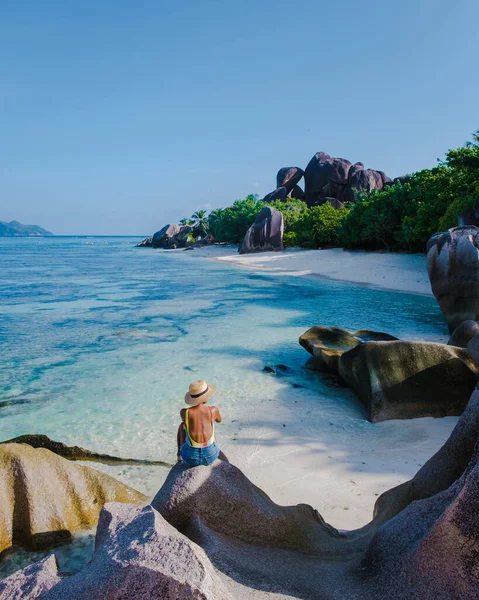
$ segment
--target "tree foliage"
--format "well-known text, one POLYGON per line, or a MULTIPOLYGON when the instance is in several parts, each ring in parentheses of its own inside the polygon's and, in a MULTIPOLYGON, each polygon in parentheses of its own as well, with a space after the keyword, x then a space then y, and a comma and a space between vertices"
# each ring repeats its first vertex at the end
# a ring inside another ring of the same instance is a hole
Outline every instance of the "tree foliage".
MULTIPOLYGON (((471 142, 466 147, 448 151, 444 161, 440 161, 437 167, 414 173, 403 183, 397 182, 381 191, 375 190, 369 194, 359 194, 358 202, 353 206, 341 225, 341 239, 345 247, 352 248, 404 250, 418 252, 424 251, 429 237, 434 233, 457 225, 459 215, 463 210, 472 208, 479 197, 479 145, 471 142)), ((473 139, 477 141, 476 133, 473 139)))
POLYGON ((359 192, 357 202, 337 211, 328 203, 310 208, 304 202, 295 199, 277 200, 266 204, 252 194, 243 200, 238 200, 226 208, 212 211, 208 217, 205 211, 199 211, 184 222, 194 226, 195 231, 211 232, 217 241, 240 244, 246 232, 263 207, 272 206, 282 212, 284 221, 284 245, 315 248, 327 245, 343 245, 348 248, 403 250, 417 252, 424 251, 429 237, 434 233, 457 225, 458 217, 463 211, 479 207, 479 130, 464 147, 448 151, 444 160, 439 162, 435 168, 422 170, 381 190, 374 190, 370 193, 359 192))

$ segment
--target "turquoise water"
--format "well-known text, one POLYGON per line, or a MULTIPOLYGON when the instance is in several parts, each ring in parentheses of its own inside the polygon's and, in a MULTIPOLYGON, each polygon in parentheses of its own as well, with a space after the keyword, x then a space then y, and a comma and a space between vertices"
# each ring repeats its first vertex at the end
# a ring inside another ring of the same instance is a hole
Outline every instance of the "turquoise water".
MULTIPOLYGON (((233 253, 234 248, 167 252, 133 248, 137 240, 117 238, 0 239, 0 341, 2 356, 0 379, 0 427, 2 440, 26 433, 44 433, 57 440, 116 455, 174 461, 178 415, 188 383, 202 377, 219 388, 215 400, 225 416, 220 435, 225 445, 235 438, 238 418, 269 401, 311 395, 317 411, 323 411, 331 421, 340 421, 344 429, 337 432, 339 443, 346 446, 351 435, 363 436, 365 426, 374 442, 374 429, 366 423, 360 405, 350 409, 351 393, 315 380, 302 368, 308 356, 297 342, 299 335, 314 324, 334 325, 353 330, 363 328, 388 332, 404 339, 443 339, 447 332, 439 308, 432 297, 372 289, 335 281, 283 276, 254 271, 213 260, 214 255, 233 253), (277 379, 263 373, 263 366, 281 363, 291 367, 290 375, 277 379)), ((165 468, 112 467, 104 469, 150 495, 155 493, 165 476, 165 468)))
POLYGON ((171 445, 179 404, 190 380, 201 377, 217 385, 219 400, 226 396, 229 404, 261 401, 271 384, 261 371, 266 364, 302 364, 308 357, 296 342, 299 335, 313 324, 336 325, 350 329, 369 328, 408 338, 435 339, 445 334, 445 326, 435 300, 429 297, 370 289, 328 280, 278 277, 229 265, 187 252, 163 252, 134 248, 134 240, 119 238, 48 238, 42 239, 0 240, 0 340, 3 360, 0 376, 0 423, 3 438, 34 432, 101 451, 148 458, 174 459, 171 445))

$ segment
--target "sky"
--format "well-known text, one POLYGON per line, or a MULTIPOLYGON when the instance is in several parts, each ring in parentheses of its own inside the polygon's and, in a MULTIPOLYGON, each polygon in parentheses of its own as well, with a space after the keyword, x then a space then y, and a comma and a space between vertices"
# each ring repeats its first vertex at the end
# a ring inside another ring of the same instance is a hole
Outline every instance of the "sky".
POLYGON ((338 2, 319 0, 168 0, 41 0, 1 0, 0 5, 0 220, 37 224, 57 234, 150 235, 165 224, 190 215, 196 210, 223 207, 253 192, 261 197, 274 189, 277 170, 284 166, 304 167, 318 150, 384 171, 392 177, 434 166, 448 149, 463 145, 479 127, 479 0, 345 0, 338 2))

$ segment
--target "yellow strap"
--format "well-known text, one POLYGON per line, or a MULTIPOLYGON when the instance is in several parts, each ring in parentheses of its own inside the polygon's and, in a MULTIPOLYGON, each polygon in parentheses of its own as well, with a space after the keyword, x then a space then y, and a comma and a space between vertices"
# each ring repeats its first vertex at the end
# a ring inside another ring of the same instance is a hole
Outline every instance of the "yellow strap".
POLYGON ((210 439, 207 443, 199 443, 194 441, 191 436, 189 431, 189 427, 188 414, 189 409, 186 409, 185 418, 185 426, 188 438, 191 446, 197 448, 201 448, 209 446, 215 442, 215 427, 214 420, 212 416, 212 435, 210 439))

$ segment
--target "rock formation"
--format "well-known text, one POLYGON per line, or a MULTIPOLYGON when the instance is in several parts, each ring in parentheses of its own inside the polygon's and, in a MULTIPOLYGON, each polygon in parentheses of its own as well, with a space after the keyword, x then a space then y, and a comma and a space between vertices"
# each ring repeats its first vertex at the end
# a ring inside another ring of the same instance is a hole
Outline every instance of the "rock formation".
POLYGON ((311 328, 299 337, 299 343, 311 354, 316 358, 316 369, 328 372, 339 374, 339 359, 344 353, 362 343, 368 341, 393 341, 398 339, 386 333, 363 330, 352 332, 336 327, 330 327, 316 326, 311 328))
POLYGON ((452 228, 446 232, 436 234, 430 238, 427 247, 427 267, 433 293, 439 304, 451 334, 465 320, 479 321, 479 228, 474 226, 452 228))
POLYGON ((470 320, 466 320, 461 323, 454 331, 448 342, 448 345, 456 346, 458 347, 467 348, 468 344, 475 336, 479 335, 479 322, 470 320))
POLYGON ((58 569, 55 556, 51 555, 14 573, 6 579, 0 581, 0 600, 43 600, 47 592, 60 582, 61 580, 58 574, 58 569))
POLYGON ((111 504, 105 506, 100 517, 93 559, 78 574, 59 580, 52 557, 16 573, 0 583, 0 600, 65 600, 88 600, 99 597, 111 600, 231 599, 278 600, 286 598, 345 600, 477 600, 479 581, 479 513, 476 508, 479 490, 479 393, 476 389, 448 440, 412 479, 382 494, 375 503, 373 520, 363 528, 348 532, 339 532, 325 522, 315 509, 307 505, 284 507, 276 505, 263 491, 251 483, 241 471, 229 463, 218 461, 210 467, 188 468, 180 464, 174 467, 150 506, 140 507, 111 504))
POLYGON ((346 202, 355 202, 358 191, 370 192, 375 189, 382 189, 394 182, 383 172, 365 168, 364 164, 360 162, 353 164, 344 158, 334 158, 324 152, 318 152, 312 158, 304 171, 297 167, 283 167, 277 172, 276 182, 277 186, 275 190, 264 197, 265 202, 295 198, 306 201, 309 206, 321 205, 327 201, 335 208, 342 208, 346 202), (304 175, 305 192, 298 185, 304 175))
POLYGON ((478 371, 464 349, 430 342, 393 341, 391 342, 366 342, 343 354, 339 361, 339 374, 354 390, 366 407, 368 419, 373 422, 392 419, 417 418, 427 416, 439 417, 462 414, 471 393, 477 383, 478 371))
POLYGON ((283 216, 280 210, 267 206, 261 210, 248 230, 242 242, 239 252, 243 254, 255 252, 272 251, 279 251, 283 250, 283 235, 284 229, 283 216))
POLYGON ((136 247, 152 247, 152 237, 147 237, 149 238, 144 238, 142 241, 137 244, 136 243, 136 247))
POLYGON ((114 503, 106 505, 101 513, 95 543, 95 552, 93 558, 81 572, 65 579, 50 590, 43 600, 90 600, 94 598, 109 600, 233 600, 203 550, 171 526, 150 506, 136 507, 114 503))
POLYGON ((93 527, 96 523, 102 506, 106 502, 142 503, 147 499, 140 493, 97 470, 75 464, 43 448, 36 449, 24 444, 0 444, 0 503, 2 507, 0 514, 0 552, 14 545, 30 549, 41 549, 69 539, 72 532, 93 527))
POLYGON ((288 194, 292 192, 304 175, 304 171, 298 167, 283 167, 278 171, 276 179, 277 187, 278 188, 283 186, 287 190, 288 194))
POLYGON ((163 461, 126 458, 93 452, 87 449, 77 446, 68 446, 59 441, 51 440, 48 436, 41 434, 26 434, 12 439, 0 442, 0 448, 2 444, 26 444, 34 448, 44 448, 60 456, 69 460, 90 461, 108 464, 150 465, 155 466, 172 467, 172 465, 163 461))
POLYGON ((367 417, 372 422, 393 419, 415 418, 426 416, 438 417, 461 414, 477 382, 478 368, 465 349, 443 344, 424 342, 401 341, 386 334, 366 331, 350 332, 337 328, 313 327, 300 337, 300 344, 315 357, 317 369, 340 375, 346 383, 352 387, 366 407, 367 417))
POLYGON ((183 226, 172 224, 168 224, 152 236, 152 247, 155 248, 172 249, 186 245, 188 236, 193 233, 193 228, 187 225, 183 226))
POLYGON ((165 249, 171 249, 197 247, 215 244, 214 236, 211 234, 204 235, 198 228, 196 229, 191 226, 187 225, 182 226, 174 224, 168 224, 154 234, 152 238, 146 238, 137 244, 136 247, 149 247, 165 249))

